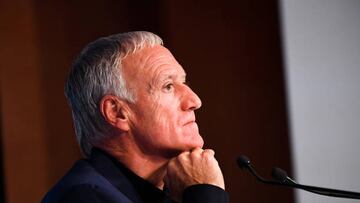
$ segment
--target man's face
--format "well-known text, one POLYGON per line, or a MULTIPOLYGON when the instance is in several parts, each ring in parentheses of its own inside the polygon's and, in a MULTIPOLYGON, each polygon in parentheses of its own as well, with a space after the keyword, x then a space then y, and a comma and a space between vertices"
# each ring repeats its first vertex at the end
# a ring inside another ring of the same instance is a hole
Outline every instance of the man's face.
POLYGON ((168 50, 162 46, 158 45, 151 48, 146 48, 126 57, 123 61, 124 72, 128 87, 136 94, 136 102, 130 105, 131 113, 129 118, 131 127, 130 133, 136 143, 147 153, 155 154, 163 156, 172 156, 180 152, 203 146, 203 139, 201 138, 195 118, 194 110, 200 108, 202 102, 199 98, 185 83, 186 75, 184 70, 168 50))

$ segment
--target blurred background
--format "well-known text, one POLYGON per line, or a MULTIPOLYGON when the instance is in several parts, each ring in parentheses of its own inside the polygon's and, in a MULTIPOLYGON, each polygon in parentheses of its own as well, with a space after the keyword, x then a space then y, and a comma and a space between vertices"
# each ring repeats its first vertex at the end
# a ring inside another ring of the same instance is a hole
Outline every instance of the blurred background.
POLYGON ((172 1, 161 0, 151 1, 130 0, 76 1, 3 0, 0 3, 0 63, 1 70, 0 109, 0 203, 39 202, 50 187, 81 157, 72 126, 71 115, 63 94, 64 81, 73 60, 84 46, 97 38, 115 33, 139 30, 146 30, 158 34, 186 71, 192 88, 202 98, 203 106, 197 113, 197 120, 207 147, 214 149, 223 171, 231 202, 302 202, 353 202, 348 200, 324 197, 283 188, 262 185, 249 175, 238 168, 235 161, 238 155, 246 154, 260 173, 268 177, 273 166, 281 167, 297 180, 303 183, 360 191, 360 161, 358 157, 360 138, 360 90, 360 0, 306 0, 302 1, 286 0, 253 1, 249 0, 227 1, 196 0, 172 1))

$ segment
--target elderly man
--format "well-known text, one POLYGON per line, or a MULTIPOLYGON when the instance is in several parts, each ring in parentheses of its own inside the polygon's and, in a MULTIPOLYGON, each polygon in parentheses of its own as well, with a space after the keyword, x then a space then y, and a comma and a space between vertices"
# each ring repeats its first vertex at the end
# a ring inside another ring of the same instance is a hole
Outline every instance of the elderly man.
POLYGON ((45 196, 43 203, 85 202, 90 203, 106 202, 110 203, 175 202, 216 202, 223 203, 228 202, 228 197, 224 189, 224 182, 221 170, 214 156, 214 151, 209 149, 203 149, 203 140, 199 133, 194 111, 201 107, 201 100, 186 84, 186 73, 170 52, 162 44, 162 40, 157 36, 149 32, 131 32, 101 38, 89 44, 81 53, 75 62, 66 82, 65 93, 72 111, 77 140, 86 159, 80 160, 70 170, 45 196))

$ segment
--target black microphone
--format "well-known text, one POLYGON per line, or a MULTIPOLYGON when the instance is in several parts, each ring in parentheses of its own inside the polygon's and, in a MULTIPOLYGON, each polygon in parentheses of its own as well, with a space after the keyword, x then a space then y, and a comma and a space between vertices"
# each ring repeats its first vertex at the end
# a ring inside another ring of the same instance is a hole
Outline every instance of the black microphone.
POLYGON ((296 182, 290 178, 288 176, 286 172, 280 168, 274 167, 272 170, 271 175, 273 179, 278 181, 281 182, 296 184, 296 182))
POLYGON ((275 181, 265 179, 258 175, 251 163, 250 161, 246 156, 242 155, 238 157, 237 162, 238 166, 242 169, 247 169, 252 175, 256 177, 257 180, 263 183, 268 184, 288 187, 300 189, 317 194, 335 197, 355 199, 360 199, 360 193, 342 190, 326 188, 299 184, 297 183, 289 177, 285 171, 279 168, 273 168, 272 172, 272 176, 275 181))
POLYGON ((242 155, 238 157, 237 162, 238 166, 242 169, 247 170, 259 181, 266 184, 277 185, 282 185, 282 184, 276 181, 269 180, 264 178, 259 175, 251 164, 250 160, 244 155, 242 155))
POLYGON ((288 177, 286 172, 283 170, 279 168, 273 168, 272 172, 272 176, 275 180, 282 181, 289 186, 292 187, 305 190, 316 194, 328 196, 345 198, 356 199, 360 199, 360 193, 342 190, 326 188, 321 187, 304 185, 296 183, 295 181, 288 177))

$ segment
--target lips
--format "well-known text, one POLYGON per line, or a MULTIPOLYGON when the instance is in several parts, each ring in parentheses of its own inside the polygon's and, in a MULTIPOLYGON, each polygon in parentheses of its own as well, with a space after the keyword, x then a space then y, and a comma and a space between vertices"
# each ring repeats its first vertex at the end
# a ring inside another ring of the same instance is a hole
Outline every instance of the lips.
POLYGON ((193 121, 189 121, 184 124, 185 125, 191 124, 196 122, 195 121, 194 119, 193 121))
POLYGON ((192 119, 186 119, 188 120, 184 122, 184 125, 186 125, 190 124, 195 123, 196 119, 194 118, 190 118, 192 119))
POLYGON ((190 124, 195 123, 196 119, 195 115, 193 112, 188 114, 185 116, 185 114, 181 123, 183 123, 183 125, 187 125, 190 124))

